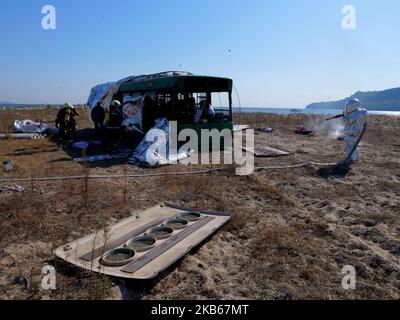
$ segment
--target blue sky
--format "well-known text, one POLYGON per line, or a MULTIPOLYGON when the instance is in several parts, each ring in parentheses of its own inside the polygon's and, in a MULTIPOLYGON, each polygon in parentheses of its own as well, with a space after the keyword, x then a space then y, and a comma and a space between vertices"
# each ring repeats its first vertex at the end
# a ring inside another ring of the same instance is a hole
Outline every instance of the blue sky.
POLYGON ((312 102, 346 97, 358 90, 380 90, 399 86, 400 61, 400 1, 396 0, 331 0, 327 1, 315 0, 141 0, 46 0, 2 0, 0 15, 0 101, 11 101, 21 103, 60 103, 68 100, 74 103, 85 102, 92 86, 131 75, 169 70, 184 70, 202 74, 231 77, 238 89, 243 106, 286 107, 302 107, 312 102), (57 16, 57 30, 44 31, 41 26, 42 7, 48 4, 55 5, 57 16), (342 6, 352 4, 357 10, 357 30, 342 30, 342 6))

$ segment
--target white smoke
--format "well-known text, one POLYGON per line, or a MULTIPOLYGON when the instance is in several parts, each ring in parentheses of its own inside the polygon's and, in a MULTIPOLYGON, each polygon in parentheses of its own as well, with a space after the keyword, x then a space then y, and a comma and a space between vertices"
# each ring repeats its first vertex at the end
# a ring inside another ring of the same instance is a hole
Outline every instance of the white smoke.
POLYGON ((316 133, 326 136, 331 139, 337 139, 344 136, 344 127, 343 120, 341 119, 337 119, 329 121, 325 121, 325 118, 316 118, 305 123, 304 127, 315 132, 316 133))

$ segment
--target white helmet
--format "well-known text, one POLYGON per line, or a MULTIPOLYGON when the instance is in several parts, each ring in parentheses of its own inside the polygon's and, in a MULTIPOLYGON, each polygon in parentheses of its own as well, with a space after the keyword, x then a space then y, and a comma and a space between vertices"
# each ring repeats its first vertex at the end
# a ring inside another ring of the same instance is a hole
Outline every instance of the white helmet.
POLYGON ((67 102, 68 103, 66 103, 62 106, 65 108, 71 109, 75 109, 73 105, 67 102))
POLYGON ((357 110, 362 108, 362 106, 359 100, 360 99, 350 99, 352 100, 348 100, 345 107, 345 115, 347 116, 349 115, 353 112, 357 110))

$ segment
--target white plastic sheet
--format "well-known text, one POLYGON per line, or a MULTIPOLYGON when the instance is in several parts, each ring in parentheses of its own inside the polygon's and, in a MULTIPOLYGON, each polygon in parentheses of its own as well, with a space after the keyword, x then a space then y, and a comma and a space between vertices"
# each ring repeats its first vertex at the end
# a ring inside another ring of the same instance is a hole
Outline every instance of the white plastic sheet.
POLYGON ((37 122, 30 120, 22 120, 24 121, 15 120, 13 125, 13 129, 15 132, 26 133, 43 133, 51 128, 50 127, 50 126, 46 124, 41 122, 37 122))
POLYGON ((0 188, 0 192, 6 191, 23 192, 25 189, 26 191, 26 188, 22 186, 17 185, 15 186, 1 186, 0 188))
POLYGON ((169 123, 167 119, 164 118, 156 120, 156 124, 145 136, 143 140, 135 150, 132 157, 127 161, 131 164, 149 167, 156 167, 176 163, 180 160, 188 157, 191 155, 192 151, 171 154, 169 152, 169 123))
POLYGON ((122 124, 126 128, 131 131, 135 130, 144 134, 142 125, 143 105, 144 96, 134 96, 136 97, 129 96, 124 97, 123 112, 125 119, 122 124))

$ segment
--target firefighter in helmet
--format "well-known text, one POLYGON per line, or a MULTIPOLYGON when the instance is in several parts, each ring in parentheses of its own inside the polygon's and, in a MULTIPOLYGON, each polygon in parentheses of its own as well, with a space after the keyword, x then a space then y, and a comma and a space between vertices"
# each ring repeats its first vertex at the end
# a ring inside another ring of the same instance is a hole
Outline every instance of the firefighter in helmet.
POLYGON ((68 103, 65 103, 63 107, 61 108, 57 114, 56 123, 56 127, 59 128, 60 132, 60 138, 64 141, 68 141, 73 140, 76 128, 76 122, 75 117, 80 115, 79 114, 72 104, 68 103))
POLYGON ((120 102, 117 100, 113 100, 109 108, 107 127, 112 128, 120 128, 122 124, 123 118, 122 106, 120 102))

